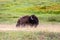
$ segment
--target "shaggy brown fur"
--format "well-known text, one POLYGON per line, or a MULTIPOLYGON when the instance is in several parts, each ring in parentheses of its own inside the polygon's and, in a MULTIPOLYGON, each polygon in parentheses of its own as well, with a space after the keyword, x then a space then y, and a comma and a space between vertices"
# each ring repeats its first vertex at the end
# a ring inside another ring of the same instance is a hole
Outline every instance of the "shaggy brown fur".
POLYGON ((19 19, 18 20, 16 26, 16 27, 20 26, 24 26, 28 25, 37 27, 38 23, 39 25, 39 21, 38 18, 34 15, 30 15, 32 16, 25 15, 27 16, 24 16, 19 19))

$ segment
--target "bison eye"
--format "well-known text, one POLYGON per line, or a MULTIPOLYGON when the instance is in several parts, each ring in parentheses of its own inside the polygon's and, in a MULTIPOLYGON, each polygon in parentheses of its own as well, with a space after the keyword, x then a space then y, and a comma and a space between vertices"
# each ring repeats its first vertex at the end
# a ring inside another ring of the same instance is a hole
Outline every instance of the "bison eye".
POLYGON ((33 20, 32 16, 31 19, 32 20, 33 20))

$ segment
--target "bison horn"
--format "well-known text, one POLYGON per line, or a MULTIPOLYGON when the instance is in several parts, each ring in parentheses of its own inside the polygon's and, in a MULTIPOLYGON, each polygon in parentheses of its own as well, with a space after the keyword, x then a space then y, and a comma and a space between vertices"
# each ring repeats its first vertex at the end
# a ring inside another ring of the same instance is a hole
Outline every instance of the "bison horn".
POLYGON ((33 20, 32 16, 31 19, 32 20, 33 20))

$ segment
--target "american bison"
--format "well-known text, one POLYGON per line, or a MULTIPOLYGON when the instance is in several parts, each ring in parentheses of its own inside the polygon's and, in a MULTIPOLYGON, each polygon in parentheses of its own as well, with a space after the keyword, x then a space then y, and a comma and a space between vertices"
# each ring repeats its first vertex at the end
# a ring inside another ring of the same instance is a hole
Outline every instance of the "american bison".
POLYGON ((30 15, 32 16, 25 15, 27 16, 24 16, 19 19, 18 20, 16 26, 16 27, 29 25, 32 27, 33 26, 37 27, 38 23, 39 25, 39 21, 38 18, 34 15, 30 15))

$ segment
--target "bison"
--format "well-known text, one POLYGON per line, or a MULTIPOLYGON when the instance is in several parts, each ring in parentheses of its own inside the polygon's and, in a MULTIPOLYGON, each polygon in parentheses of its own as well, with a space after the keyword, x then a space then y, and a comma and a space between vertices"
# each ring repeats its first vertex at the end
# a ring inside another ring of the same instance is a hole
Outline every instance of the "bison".
POLYGON ((29 25, 32 27, 33 26, 37 27, 38 23, 39 25, 39 21, 38 18, 34 15, 30 15, 32 16, 25 15, 27 16, 24 16, 19 19, 18 20, 16 26, 16 27, 29 25))

